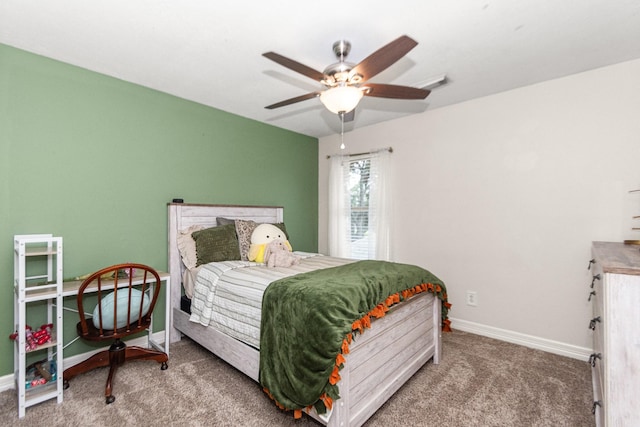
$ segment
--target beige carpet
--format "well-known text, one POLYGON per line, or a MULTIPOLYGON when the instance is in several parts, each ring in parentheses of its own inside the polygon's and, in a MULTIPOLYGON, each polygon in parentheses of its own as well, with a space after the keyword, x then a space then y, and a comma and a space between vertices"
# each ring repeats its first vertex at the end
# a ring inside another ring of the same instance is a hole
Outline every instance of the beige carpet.
MULTIPOLYGON (((443 359, 440 365, 427 364, 404 386, 367 422, 365 426, 593 426, 590 368, 587 363, 463 332, 444 333, 443 359)), ((44 426, 119 426, 123 425, 148 426, 174 425, 205 426, 319 426, 316 422, 306 417, 297 421, 274 406, 257 384, 188 339, 172 346, 168 370, 162 372, 156 362, 130 362, 118 371, 114 387, 115 403, 106 406, 103 395, 107 371, 102 369, 75 378, 64 396, 64 401, 60 406, 53 400, 28 408, 24 419, 18 421, 16 392, 12 390, 0 393, 0 419, 4 425, 44 426)))

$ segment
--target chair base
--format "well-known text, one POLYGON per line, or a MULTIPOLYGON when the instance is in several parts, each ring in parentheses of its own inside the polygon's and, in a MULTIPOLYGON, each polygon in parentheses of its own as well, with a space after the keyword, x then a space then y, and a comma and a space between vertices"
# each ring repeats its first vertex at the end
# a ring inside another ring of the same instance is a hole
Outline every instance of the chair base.
POLYGON ((69 381, 77 375, 87 372, 97 368, 109 366, 110 368, 105 389, 106 404, 112 403, 115 399, 112 393, 112 388, 114 376, 118 367, 130 360, 154 360, 161 364, 161 370, 166 370, 168 358, 167 354, 161 351, 135 346, 128 347, 122 340, 116 339, 109 349, 102 351, 75 365, 69 368, 64 370, 63 376, 64 386, 65 389, 69 387, 69 381))

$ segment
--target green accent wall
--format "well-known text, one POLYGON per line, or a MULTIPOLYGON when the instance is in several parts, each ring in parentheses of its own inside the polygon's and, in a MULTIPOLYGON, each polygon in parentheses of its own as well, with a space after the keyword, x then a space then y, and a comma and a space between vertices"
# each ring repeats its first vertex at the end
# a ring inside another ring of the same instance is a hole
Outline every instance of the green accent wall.
MULTIPOLYGON (((0 328, 6 338, 0 338, 0 376, 13 373, 13 344, 8 337, 15 329, 13 318, 13 234, 51 233, 64 239, 64 277, 71 278, 116 263, 131 261, 146 263, 160 270, 167 270, 167 203, 174 198, 183 198, 185 202, 284 206, 286 224, 294 250, 317 251, 318 203, 318 140, 70 65, 0 44, 0 328)), ((76 314, 67 312, 65 316, 65 343, 75 337, 76 314)), ((85 348, 74 343, 64 356, 80 353, 85 348)), ((155 313, 164 313, 163 300, 155 313)), ((161 320, 155 330, 165 328, 161 320)))

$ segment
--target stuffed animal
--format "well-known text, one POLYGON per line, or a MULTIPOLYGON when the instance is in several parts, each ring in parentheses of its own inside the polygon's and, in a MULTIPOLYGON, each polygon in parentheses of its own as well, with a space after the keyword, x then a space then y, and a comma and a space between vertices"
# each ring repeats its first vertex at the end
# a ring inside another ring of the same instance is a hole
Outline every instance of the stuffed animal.
POLYGON ((276 267, 291 267, 291 266, 299 263, 300 257, 292 253, 286 243, 286 242, 280 239, 275 239, 267 245, 264 253, 264 257, 267 267, 275 268, 276 267))
POLYGON ((265 223, 266 224, 259 224, 252 233, 251 238, 251 242, 248 254, 249 261, 253 261, 261 263, 265 263, 265 259, 264 255, 266 247, 269 243, 277 239, 282 240, 291 252, 292 250, 291 246, 287 239, 285 234, 281 229, 274 225, 265 223))

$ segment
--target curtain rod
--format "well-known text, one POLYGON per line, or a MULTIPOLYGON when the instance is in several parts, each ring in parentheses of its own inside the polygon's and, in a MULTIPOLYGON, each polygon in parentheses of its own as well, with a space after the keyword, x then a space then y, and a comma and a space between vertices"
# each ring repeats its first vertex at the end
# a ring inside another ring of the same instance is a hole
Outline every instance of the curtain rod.
MULTIPOLYGON (((393 148, 391 147, 386 147, 384 148, 367 152, 356 153, 352 154, 348 154, 347 157, 354 157, 369 154, 377 153, 383 151, 388 151, 393 154, 393 148)), ((327 154, 326 158, 329 159, 333 156, 327 154)), ((335 153, 334 156, 336 155, 335 153)))

